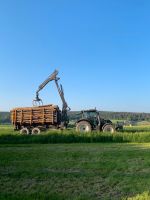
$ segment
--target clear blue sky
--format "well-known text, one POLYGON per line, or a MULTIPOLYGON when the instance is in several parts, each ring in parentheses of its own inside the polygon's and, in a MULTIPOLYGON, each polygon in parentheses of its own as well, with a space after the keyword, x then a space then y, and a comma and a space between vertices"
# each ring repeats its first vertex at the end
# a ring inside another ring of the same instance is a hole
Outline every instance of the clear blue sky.
MULTIPOLYGON (((4 111, 17 106, 31 106, 37 86, 56 68, 60 71, 61 82, 64 86, 66 99, 72 110, 78 110, 84 108, 92 108, 96 107, 101 110, 122 111, 150 112, 150 13, 150 0, 12 0, 0 0, 0 101, 0 109, 4 111)), ((44 89, 41 94, 45 104, 52 103, 62 105, 53 82, 44 89)))

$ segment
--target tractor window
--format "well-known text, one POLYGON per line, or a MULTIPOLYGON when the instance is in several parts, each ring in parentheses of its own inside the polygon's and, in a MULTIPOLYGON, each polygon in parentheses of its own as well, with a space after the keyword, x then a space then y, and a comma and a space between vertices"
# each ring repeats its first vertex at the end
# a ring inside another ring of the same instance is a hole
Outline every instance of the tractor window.
POLYGON ((97 117, 97 113, 95 112, 84 112, 85 117, 88 118, 96 118, 97 117))

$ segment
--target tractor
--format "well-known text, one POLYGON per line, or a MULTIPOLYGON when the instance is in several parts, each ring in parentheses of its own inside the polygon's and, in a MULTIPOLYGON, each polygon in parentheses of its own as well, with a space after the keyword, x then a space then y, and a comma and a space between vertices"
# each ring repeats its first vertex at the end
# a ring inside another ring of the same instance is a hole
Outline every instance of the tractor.
POLYGON ((79 132, 90 132, 94 130, 97 131, 108 132, 115 133, 113 132, 121 130, 123 129, 123 125, 119 124, 120 123, 114 124, 109 120, 106 120, 100 117, 100 113, 95 109, 90 109, 92 110, 84 110, 79 113, 80 117, 80 118, 76 123, 76 131, 79 132))

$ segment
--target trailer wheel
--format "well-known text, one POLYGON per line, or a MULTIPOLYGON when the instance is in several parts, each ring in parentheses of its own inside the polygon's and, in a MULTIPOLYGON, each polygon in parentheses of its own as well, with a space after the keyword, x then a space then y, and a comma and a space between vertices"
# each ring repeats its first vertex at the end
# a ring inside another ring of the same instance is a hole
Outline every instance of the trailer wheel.
POLYGON ((103 132, 107 132, 114 133, 115 131, 114 127, 112 126, 114 125, 108 124, 106 125, 104 125, 103 130, 103 132))
POLYGON ((36 127, 37 128, 33 128, 32 131, 32 135, 37 135, 41 133, 41 130, 40 129, 36 127))
POLYGON ((29 135, 30 133, 29 129, 27 128, 23 128, 20 130, 20 134, 25 135, 29 135))
POLYGON ((92 128, 90 123, 86 121, 81 121, 77 123, 76 126, 76 131, 79 132, 91 132, 92 128))

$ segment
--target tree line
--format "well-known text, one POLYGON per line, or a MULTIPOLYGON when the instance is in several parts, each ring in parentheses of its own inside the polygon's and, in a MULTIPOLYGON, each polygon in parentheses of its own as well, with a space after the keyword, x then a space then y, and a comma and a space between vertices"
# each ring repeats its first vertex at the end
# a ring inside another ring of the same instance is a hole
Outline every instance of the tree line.
MULTIPOLYGON (((150 121, 150 113, 140 113, 124 112, 114 112, 104 111, 100 111, 100 114, 101 118, 114 120, 131 121, 136 121, 134 122, 141 121, 150 121)), ((11 123, 10 114, 9 112, 0 112, 0 124, 9 124, 11 123)), ((69 115, 69 119, 74 121, 79 119, 80 117, 79 113, 81 112, 77 111, 71 111, 67 114, 69 115)))
MULTIPOLYGON (((136 121, 134 122, 141 121, 150 121, 150 113, 141 113, 125 112, 115 112, 103 111, 98 112, 100 113, 100 117, 106 119, 116 120, 129 121, 136 121)), ((79 112, 71 111, 69 114, 70 120, 77 120, 80 116, 79 117, 79 112)))

